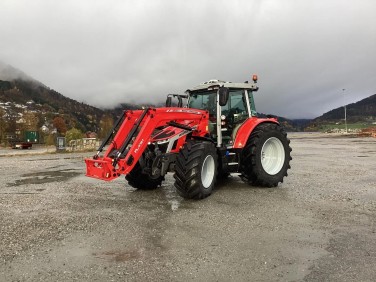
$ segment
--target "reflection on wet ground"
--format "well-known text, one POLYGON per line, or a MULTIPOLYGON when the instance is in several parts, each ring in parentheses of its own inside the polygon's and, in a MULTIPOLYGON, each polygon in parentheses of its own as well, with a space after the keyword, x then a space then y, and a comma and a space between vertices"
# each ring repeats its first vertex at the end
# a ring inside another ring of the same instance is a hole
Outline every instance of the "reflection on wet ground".
POLYGON ((35 184, 41 184, 55 182, 61 182, 82 174, 82 172, 77 170, 67 169, 66 170, 48 171, 39 172, 33 173, 28 173, 21 175, 21 179, 17 179, 12 183, 7 183, 7 187, 22 186, 22 185, 35 184))
POLYGON ((179 207, 182 200, 183 199, 179 196, 174 188, 171 189, 171 186, 165 186, 161 188, 163 189, 163 191, 168 202, 171 207, 172 212, 173 211, 176 211, 179 207))

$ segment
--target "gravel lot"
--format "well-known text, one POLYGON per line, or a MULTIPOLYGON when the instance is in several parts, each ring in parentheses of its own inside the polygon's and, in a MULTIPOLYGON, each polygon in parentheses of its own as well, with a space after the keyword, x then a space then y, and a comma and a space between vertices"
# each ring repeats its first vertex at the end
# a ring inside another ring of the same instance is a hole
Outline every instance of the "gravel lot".
POLYGON ((164 186, 154 191, 138 191, 127 186, 123 177, 109 183, 85 177, 84 159, 93 153, 31 155, 32 150, 15 156, 0 156, 0 281, 263 281, 376 281, 376 139, 368 138, 329 137, 326 134, 290 134, 293 159, 289 177, 278 188, 266 189, 247 186, 236 175, 220 184, 214 194, 202 201, 183 200, 174 191, 172 174, 167 176, 164 186))

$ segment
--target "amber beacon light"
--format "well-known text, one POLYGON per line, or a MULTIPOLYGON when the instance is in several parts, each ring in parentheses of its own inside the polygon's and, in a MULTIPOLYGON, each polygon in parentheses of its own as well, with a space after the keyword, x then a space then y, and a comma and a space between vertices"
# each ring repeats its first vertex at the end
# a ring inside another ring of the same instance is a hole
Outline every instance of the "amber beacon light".
POLYGON ((255 73, 252 77, 253 82, 256 83, 257 83, 258 77, 255 73))

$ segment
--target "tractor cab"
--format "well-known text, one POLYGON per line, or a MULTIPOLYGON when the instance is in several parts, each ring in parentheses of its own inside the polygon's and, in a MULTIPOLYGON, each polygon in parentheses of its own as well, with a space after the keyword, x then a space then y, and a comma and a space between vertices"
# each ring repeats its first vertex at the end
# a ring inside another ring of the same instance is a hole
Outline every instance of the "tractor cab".
POLYGON ((202 109, 209 111, 209 127, 210 137, 217 140, 217 146, 226 145, 228 148, 232 146, 237 132, 241 125, 249 118, 258 116, 257 114, 253 97, 253 91, 257 91, 258 87, 256 86, 257 76, 253 76, 253 85, 247 82, 243 83, 234 83, 217 80, 211 80, 203 83, 193 88, 186 91, 188 95, 188 108, 202 109))

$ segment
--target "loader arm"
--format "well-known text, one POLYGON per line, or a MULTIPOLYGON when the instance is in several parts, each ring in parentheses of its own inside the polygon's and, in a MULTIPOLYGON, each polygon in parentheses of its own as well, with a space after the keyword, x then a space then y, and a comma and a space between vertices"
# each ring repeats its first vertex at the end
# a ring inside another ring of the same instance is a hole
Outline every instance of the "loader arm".
MULTIPOLYGON (((174 127, 187 133, 178 136, 185 139, 188 132, 195 136, 204 137, 208 132, 208 119, 209 115, 207 111, 201 110, 182 108, 149 108, 144 110, 130 111, 124 112, 124 116, 119 119, 120 122, 114 128, 111 134, 116 133, 103 156, 100 156, 101 151, 107 144, 103 143, 95 156, 90 159, 85 159, 86 167, 86 176, 109 181, 115 179, 121 175, 125 175, 132 171, 152 139, 153 132, 158 128, 166 127, 174 127)), ((109 142, 110 135, 104 142, 109 142)), ((182 145, 182 142, 177 143, 182 145)))

